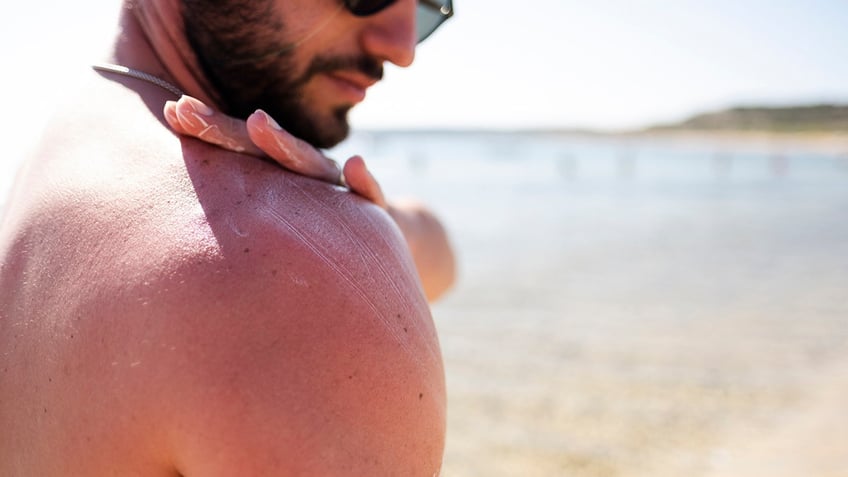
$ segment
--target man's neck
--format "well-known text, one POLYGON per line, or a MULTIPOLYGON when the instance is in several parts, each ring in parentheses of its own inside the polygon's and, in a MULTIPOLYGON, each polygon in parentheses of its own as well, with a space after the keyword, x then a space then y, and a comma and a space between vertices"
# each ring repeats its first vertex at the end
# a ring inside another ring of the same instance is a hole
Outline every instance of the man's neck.
POLYGON ((145 2, 143 6, 122 9, 120 21, 121 30, 115 42, 112 58, 112 62, 150 74, 177 86, 188 95, 195 97, 217 109, 218 105, 214 91, 204 77, 188 44, 182 31, 182 22, 174 2, 161 2, 172 6, 173 10, 162 11, 156 10, 153 2, 145 2))

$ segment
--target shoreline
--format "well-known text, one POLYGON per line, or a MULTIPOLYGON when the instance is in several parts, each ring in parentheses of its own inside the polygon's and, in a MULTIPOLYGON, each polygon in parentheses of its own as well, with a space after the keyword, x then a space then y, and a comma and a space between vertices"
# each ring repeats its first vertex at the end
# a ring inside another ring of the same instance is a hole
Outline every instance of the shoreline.
POLYGON ((658 140, 679 143, 705 143, 720 144, 728 148, 764 150, 775 152, 798 151, 848 157, 848 131, 775 132, 771 131, 747 131, 737 130, 717 131, 695 130, 677 130, 673 131, 650 131, 626 132, 619 136, 637 139, 658 140))
POLYGON ((759 130, 703 130, 687 129, 665 130, 631 130, 611 131, 539 129, 366 129, 358 130, 355 135, 383 138, 401 136, 413 138, 431 136, 482 138, 501 136, 530 137, 562 139, 587 139, 600 141, 656 141, 668 144, 689 144, 720 145, 729 149, 762 151, 769 152, 798 151, 848 157, 848 131, 828 131, 782 132, 759 130))

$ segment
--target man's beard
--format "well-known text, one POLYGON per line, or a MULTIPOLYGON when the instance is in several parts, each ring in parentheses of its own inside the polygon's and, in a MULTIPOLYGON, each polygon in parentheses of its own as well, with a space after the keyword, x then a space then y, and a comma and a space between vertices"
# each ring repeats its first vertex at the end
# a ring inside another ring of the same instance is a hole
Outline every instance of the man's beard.
POLYGON ((349 130, 347 115, 353 105, 341 105, 330 111, 316 111, 304 103, 303 90, 310 79, 319 74, 342 70, 356 70, 375 80, 382 79, 383 70, 380 62, 369 57, 331 57, 319 56, 312 59, 305 72, 297 74, 294 63, 294 44, 281 42, 285 28, 274 9, 274 0, 183 0, 183 16, 186 35, 206 78, 215 90, 217 101, 225 113, 244 119, 257 109, 263 109, 278 121, 288 132, 320 148, 332 147, 347 137, 349 130))

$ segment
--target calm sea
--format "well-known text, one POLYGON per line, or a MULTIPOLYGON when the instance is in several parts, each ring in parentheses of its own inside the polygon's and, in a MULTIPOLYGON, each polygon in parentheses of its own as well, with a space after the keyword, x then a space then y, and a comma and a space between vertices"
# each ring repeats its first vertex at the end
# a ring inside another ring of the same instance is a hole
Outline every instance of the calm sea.
MULTIPOLYGON (((579 251, 584 261, 586 251, 620 259, 620 268, 639 260, 638 248, 666 247, 668 254, 689 246, 696 247, 685 261, 696 272, 700 261, 723 258, 735 263, 736 253, 789 256, 804 254, 832 254, 848 266, 848 156, 848 151, 825 153, 766 143, 738 143, 643 138, 512 134, 484 134, 360 133, 331 153, 340 159, 355 153, 363 155, 379 177, 389 197, 407 195, 421 199, 435 208, 447 223, 458 248, 467 286, 503 274, 508 282, 525 280, 535 287, 544 287, 540 268, 570 282, 578 279, 571 273, 576 263, 559 262, 579 251)), ((613 286, 618 280, 612 275, 604 286, 613 286)))

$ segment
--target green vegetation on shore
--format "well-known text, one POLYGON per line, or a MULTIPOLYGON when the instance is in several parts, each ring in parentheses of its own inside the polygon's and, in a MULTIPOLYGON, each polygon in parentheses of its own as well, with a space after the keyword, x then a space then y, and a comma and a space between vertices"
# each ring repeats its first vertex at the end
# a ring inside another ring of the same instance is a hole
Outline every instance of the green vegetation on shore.
POLYGON ((678 123, 656 126, 646 129, 647 132, 674 131, 686 130, 693 131, 755 131, 785 133, 806 132, 848 132, 848 105, 821 104, 817 105, 786 107, 739 107, 697 115, 678 123))

